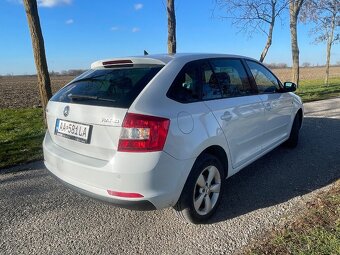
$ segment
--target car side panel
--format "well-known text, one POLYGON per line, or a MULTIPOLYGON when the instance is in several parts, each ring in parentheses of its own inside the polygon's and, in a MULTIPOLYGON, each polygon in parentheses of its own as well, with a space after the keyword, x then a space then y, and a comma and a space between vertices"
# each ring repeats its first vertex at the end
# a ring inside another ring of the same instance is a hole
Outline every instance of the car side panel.
POLYGON ((260 99, 256 94, 252 96, 248 96, 206 101, 205 103, 212 111, 216 119, 219 123, 226 137, 230 151, 233 168, 236 168, 248 161, 255 156, 260 153, 261 148, 261 144, 264 126, 264 110, 263 105, 260 99))
POLYGON ((263 136, 262 145, 262 149, 265 150, 273 145, 281 142, 287 139, 290 133, 290 129, 292 121, 293 109, 293 97, 288 93, 273 93, 269 94, 263 94, 258 96, 261 98, 265 111, 265 120, 266 124, 263 136))

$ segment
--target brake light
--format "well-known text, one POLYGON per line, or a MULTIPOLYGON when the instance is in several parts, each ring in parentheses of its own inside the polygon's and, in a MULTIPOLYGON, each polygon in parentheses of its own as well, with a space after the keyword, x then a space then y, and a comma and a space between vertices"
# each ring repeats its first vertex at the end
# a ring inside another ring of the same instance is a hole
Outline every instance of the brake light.
POLYGON ((139 114, 127 113, 125 117, 123 122, 122 129, 118 146, 118 151, 125 152, 144 152, 159 151, 163 150, 166 139, 168 132, 170 121, 169 119, 139 114))
POLYGON ((116 67, 114 68, 127 67, 133 67, 133 62, 130 60, 111 60, 113 61, 108 61, 102 62, 102 64, 104 67, 105 68, 112 68, 116 67))
POLYGON ((117 65, 122 64, 130 64, 134 63, 130 60, 114 60, 110 61, 106 61, 102 63, 104 66, 107 65, 114 65, 119 64, 117 65))

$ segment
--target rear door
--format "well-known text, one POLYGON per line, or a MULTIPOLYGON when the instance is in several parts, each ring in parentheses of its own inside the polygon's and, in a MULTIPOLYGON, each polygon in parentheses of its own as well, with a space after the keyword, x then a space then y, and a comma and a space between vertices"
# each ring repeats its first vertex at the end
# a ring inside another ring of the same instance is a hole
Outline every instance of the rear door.
POLYGON ((229 59, 212 59, 203 66, 203 98, 206 105, 210 108, 223 131, 226 137, 230 151, 232 164, 235 169, 258 155, 261 149, 261 141, 263 132, 264 112, 264 108, 262 102, 258 96, 254 94, 254 90, 251 86, 247 75, 241 60, 237 59, 229 59))
POLYGON ((292 114, 293 98, 287 93, 282 93, 279 80, 264 66, 254 61, 248 60, 246 61, 258 89, 258 93, 265 109, 265 121, 263 139, 262 143, 263 151, 281 142, 289 135, 290 131, 291 118, 292 114))
POLYGON ((77 78, 59 91, 51 98, 46 111, 48 126, 48 131, 54 143, 72 152, 104 160, 109 160, 113 157, 117 150, 122 123, 128 109, 138 95, 163 66, 138 65, 130 66, 126 67, 90 70, 77 78))

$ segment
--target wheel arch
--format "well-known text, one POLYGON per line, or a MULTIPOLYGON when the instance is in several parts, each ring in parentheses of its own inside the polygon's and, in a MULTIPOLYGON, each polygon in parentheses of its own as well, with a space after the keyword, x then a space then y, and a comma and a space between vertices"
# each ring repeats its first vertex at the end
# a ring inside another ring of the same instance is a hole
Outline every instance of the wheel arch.
POLYGON ((221 146, 217 145, 212 145, 203 150, 199 155, 196 160, 197 160, 204 154, 209 154, 217 157, 220 161, 223 167, 226 179, 228 177, 229 165, 228 165, 229 163, 227 154, 223 148, 221 146))

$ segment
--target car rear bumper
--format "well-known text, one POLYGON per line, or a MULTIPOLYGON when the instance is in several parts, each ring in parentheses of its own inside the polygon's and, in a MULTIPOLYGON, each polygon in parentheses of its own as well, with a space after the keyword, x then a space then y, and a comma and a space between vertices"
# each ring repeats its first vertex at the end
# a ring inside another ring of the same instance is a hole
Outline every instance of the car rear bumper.
POLYGON ((125 208, 139 210, 148 210, 165 208, 172 206, 177 202, 195 159, 183 160, 178 160, 163 152, 135 153, 123 153, 117 152, 113 158, 109 161, 88 157, 66 149, 55 144, 47 131, 43 144, 45 166, 51 173, 72 189, 78 192, 97 199, 125 208), (120 192, 135 193, 141 194, 144 197, 138 198, 132 198, 113 196, 109 194, 108 190, 120 192))
POLYGON ((117 199, 109 197, 100 196, 95 193, 88 191, 73 185, 61 179, 55 175, 50 171, 49 170, 50 175, 62 183, 70 189, 75 191, 76 192, 87 196, 100 201, 106 202, 113 205, 124 208, 133 210, 144 211, 156 210, 156 207, 149 201, 144 200, 134 201, 129 201, 117 199))

